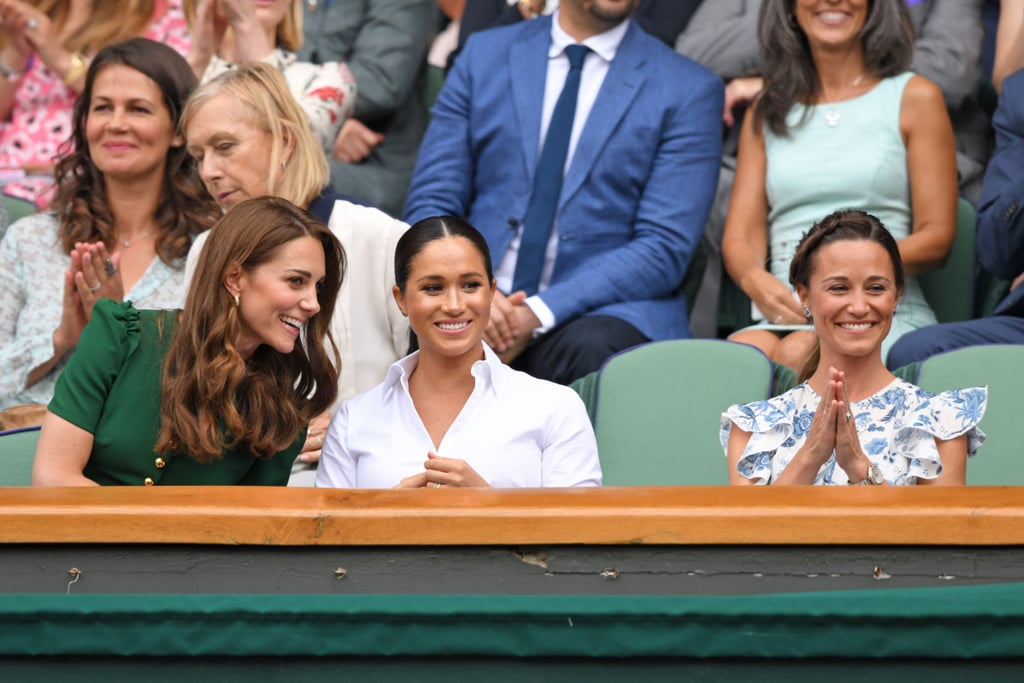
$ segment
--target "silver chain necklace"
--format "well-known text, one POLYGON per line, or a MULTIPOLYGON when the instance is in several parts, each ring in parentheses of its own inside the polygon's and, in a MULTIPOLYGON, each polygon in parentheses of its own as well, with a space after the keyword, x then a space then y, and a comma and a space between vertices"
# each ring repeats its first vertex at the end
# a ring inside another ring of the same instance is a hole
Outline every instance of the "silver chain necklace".
POLYGON ((123 248, 127 248, 131 246, 131 244, 141 239, 145 238, 154 234, 157 231, 154 229, 142 234, 127 240, 119 240, 123 248))
POLYGON ((863 80, 864 74, 862 73, 854 80, 834 102, 826 102, 827 108, 824 115, 825 124, 829 127, 833 128, 838 126, 841 120, 841 115, 837 104, 856 87, 863 80))

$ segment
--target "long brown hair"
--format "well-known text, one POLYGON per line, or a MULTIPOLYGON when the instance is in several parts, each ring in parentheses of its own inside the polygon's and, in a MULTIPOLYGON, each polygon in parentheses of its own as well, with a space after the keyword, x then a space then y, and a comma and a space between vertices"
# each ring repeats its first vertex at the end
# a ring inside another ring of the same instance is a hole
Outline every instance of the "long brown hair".
POLYGON ((331 406, 336 397, 340 358, 329 327, 346 266, 343 248, 331 231, 309 213, 278 197, 262 197, 239 203, 214 226, 200 256, 181 319, 164 364, 161 411, 162 421, 156 452, 182 452, 202 463, 220 457, 226 448, 243 448, 259 458, 270 458, 294 442, 302 426, 331 406), (247 361, 235 346, 241 327, 238 310, 223 281, 233 267, 247 272, 272 259, 282 246, 305 235, 319 240, 325 252, 325 277, 318 289, 319 312, 307 321, 303 343, 297 343, 291 353, 284 354, 262 344, 247 361), (333 353, 329 355, 323 342, 326 337, 333 353))
MULTIPOLYGON (((758 22, 758 37, 764 65, 763 71, 764 85, 754 109, 754 125, 759 129, 762 123, 776 135, 787 136, 790 128, 785 118, 796 103, 812 104, 819 95, 821 88, 820 79, 806 36, 794 17, 795 0, 764 0, 761 5, 758 22)), ((867 74, 880 78, 897 75, 909 69, 913 58, 914 40, 913 25, 903 0, 869 0, 868 14, 860 35, 867 74)))
MULTIPOLYGON (((54 175, 59 186, 52 206, 60 218, 59 238, 64 252, 69 253, 76 242, 104 241, 110 248, 114 243, 114 218, 108 202, 103 174, 93 163, 86 136, 86 127, 95 80, 100 71, 113 64, 123 65, 138 71, 157 84, 176 131, 178 119, 188 97, 197 85, 197 80, 184 58, 168 46, 143 38, 135 38, 103 48, 90 63, 82 93, 75 103, 73 114, 73 130, 64 154, 56 166, 54 175)), ((186 255, 194 235, 208 229, 222 213, 198 177, 195 163, 182 145, 168 148, 161 191, 155 218, 159 230, 155 242, 156 253, 170 266, 186 255)))

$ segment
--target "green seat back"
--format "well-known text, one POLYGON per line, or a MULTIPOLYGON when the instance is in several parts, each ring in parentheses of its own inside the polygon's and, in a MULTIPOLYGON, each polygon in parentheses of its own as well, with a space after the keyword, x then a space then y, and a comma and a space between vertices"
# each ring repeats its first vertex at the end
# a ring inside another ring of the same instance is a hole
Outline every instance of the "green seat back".
POLYGON ((724 485, 728 483, 727 465, 719 440, 720 416, 730 405, 768 398, 772 380, 772 364, 760 351, 751 346, 719 340, 694 339, 656 342, 639 346, 612 357, 601 370, 598 379, 595 427, 605 486, 639 485, 724 485))
POLYGON ((1024 447, 1020 422, 1020 407, 1024 400, 1024 345, 985 345, 959 349, 931 357, 921 363, 917 384, 925 390, 935 393, 951 389, 988 385, 989 396, 985 415, 979 426, 986 435, 986 440, 975 456, 968 460, 967 480, 970 485, 1024 485, 1024 447))
POLYGON ((40 432, 40 427, 36 426, 26 428, 0 432, 0 486, 31 486, 31 478, 34 456, 40 432))
POLYGON ((943 268, 926 272, 918 276, 918 281, 928 302, 940 323, 963 321, 974 317, 975 301, 974 285, 976 270, 975 241, 975 227, 976 219, 974 207, 966 199, 960 199, 958 204, 956 234, 947 262, 943 268))

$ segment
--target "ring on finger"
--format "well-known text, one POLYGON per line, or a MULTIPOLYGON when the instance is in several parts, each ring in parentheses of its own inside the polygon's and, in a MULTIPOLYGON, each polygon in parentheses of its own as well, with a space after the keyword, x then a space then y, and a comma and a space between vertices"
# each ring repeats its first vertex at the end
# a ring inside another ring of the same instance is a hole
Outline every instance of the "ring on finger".
POLYGON ((38 23, 37 19, 33 17, 28 20, 27 25, 28 30, 33 31, 38 28, 38 23))
POLYGON ((434 488, 441 488, 442 486, 443 485, 439 482, 435 482, 434 484, 434 488))
POLYGON ((114 276, 116 273, 116 267, 111 258, 106 258, 104 266, 106 272, 108 276, 114 276))
POLYGON ((98 282, 93 285, 89 287, 89 291, 94 292, 98 291, 101 287, 101 284, 98 282))
POLYGON ((846 422, 850 422, 852 420, 853 416, 853 415, 851 411, 845 411, 844 415, 846 422))

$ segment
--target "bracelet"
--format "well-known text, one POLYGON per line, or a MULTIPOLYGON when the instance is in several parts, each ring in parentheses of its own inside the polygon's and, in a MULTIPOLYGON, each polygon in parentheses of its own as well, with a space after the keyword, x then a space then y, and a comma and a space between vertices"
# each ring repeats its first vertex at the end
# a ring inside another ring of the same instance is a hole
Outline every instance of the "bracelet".
POLYGON ((18 72, 9 66, 0 57, 0 73, 10 81, 14 81, 24 75, 24 72, 18 72))
POLYGON ((69 65, 62 82, 69 88, 81 77, 86 73, 89 67, 89 60, 80 52, 76 51, 69 56, 69 65))

